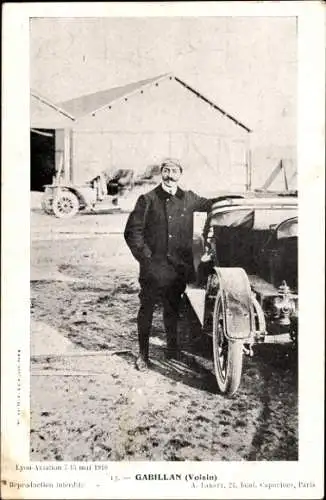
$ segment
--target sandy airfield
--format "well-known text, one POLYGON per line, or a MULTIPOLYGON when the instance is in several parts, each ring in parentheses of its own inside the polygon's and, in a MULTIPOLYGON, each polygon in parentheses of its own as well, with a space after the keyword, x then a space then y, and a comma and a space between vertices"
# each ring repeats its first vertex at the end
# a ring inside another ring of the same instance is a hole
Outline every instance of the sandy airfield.
POLYGON ((210 344, 202 336, 195 316, 186 299, 183 304, 179 331, 183 355, 181 362, 165 362, 164 357, 165 340, 160 307, 155 315, 150 348, 152 367, 147 373, 139 373, 134 367, 137 345, 136 316, 138 304, 137 265, 125 245, 122 234, 127 214, 79 215, 68 221, 59 220, 34 209, 31 213, 31 442, 31 460, 100 461, 138 460, 197 461, 272 461, 298 459, 298 398, 296 357, 279 346, 261 346, 253 358, 245 358, 243 378, 239 392, 229 400, 218 393, 212 364, 210 344))

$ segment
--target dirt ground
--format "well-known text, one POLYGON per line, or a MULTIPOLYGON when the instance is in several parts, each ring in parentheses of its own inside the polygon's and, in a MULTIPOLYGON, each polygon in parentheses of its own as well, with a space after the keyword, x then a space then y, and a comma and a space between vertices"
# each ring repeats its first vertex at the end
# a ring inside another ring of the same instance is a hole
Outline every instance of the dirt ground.
POLYGON ((32 245, 31 256, 31 459, 78 461, 160 460, 271 461, 298 459, 298 399, 296 358, 283 347, 269 345, 256 348, 254 358, 245 358, 242 382, 238 393, 231 399, 219 395, 216 385, 209 340, 202 335, 194 314, 186 298, 182 305, 179 332, 183 356, 180 362, 166 362, 164 358, 165 338, 160 307, 155 314, 150 347, 151 369, 143 374, 133 368, 137 350, 136 316, 138 304, 137 265, 123 242, 122 231, 128 214, 79 215, 68 221, 62 221, 33 209, 31 216, 32 245))

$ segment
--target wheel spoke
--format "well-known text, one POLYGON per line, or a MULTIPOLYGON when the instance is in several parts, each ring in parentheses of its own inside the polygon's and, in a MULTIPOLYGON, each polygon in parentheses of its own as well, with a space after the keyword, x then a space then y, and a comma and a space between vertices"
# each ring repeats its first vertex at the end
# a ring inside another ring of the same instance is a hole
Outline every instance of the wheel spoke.
POLYGON ((224 338, 224 342, 222 348, 222 359, 221 368, 223 375, 224 373, 224 379, 226 376, 226 371, 228 352, 228 343, 224 338))
POLYGON ((71 199, 65 197, 61 199, 58 205, 58 207, 61 212, 68 213, 73 209, 73 204, 71 200, 71 199))
POLYGON ((225 336, 225 329, 223 313, 220 303, 220 305, 217 316, 218 320, 217 321, 217 347, 216 345, 218 356, 218 361, 220 374, 224 382, 226 378, 227 356, 227 348, 228 342, 225 336))

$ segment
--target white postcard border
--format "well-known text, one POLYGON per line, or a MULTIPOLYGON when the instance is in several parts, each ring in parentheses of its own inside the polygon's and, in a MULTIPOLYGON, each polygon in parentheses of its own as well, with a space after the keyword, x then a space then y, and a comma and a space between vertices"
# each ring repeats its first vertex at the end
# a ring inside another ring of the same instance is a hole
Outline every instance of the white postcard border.
POLYGON ((324 62, 325 32, 323 2, 238 2, 184 2, 154 3, 65 3, 5 4, 3 11, 3 68, 2 93, 3 97, 2 120, 3 127, 2 156, 2 226, 3 230, 2 287, 2 478, 2 494, 4 498, 321 498, 323 494, 324 380, 324 219, 325 71, 324 62), (63 463, 63 470, 36 470, 36 465, 57 467, 60 463, 32 462, 32 470, 17 470, 17 465, 30 467, 29 456, 29 295, 30 238, 29 204, 29 17, 50 17, 159 16, 298 16, 299 41, 298 120, 298 150, 300 209, 299 273, 300 293, 300 331, 305 333, 300 337, 299 389, 300 399, 299 422, 299 462, 184 462, 106 462, 107 470, 95 471, 96 463, 90 463, 91 471, 79 470, 80 463, 63 463), (212 474, 227 488, 195 489, 186 479, 187 474, 212 474), (182 481, 147 481, 137 479, 135 474, 182 474, 182 481), (48 488, 35 486, 40 482, 74 481, 83 483, 84 487, 48 488), (257 488, 231 488, 232 482, 257 482, 257 488), (34 487, 9 488, 11 481, 35 482, 34 487), (298 489, 299 480, 316 486, 298 489), (267 487, 273 483, 279 483, 278 487, 267 487), (286 483, 293 483, 293 488, 286 487, 286 483))

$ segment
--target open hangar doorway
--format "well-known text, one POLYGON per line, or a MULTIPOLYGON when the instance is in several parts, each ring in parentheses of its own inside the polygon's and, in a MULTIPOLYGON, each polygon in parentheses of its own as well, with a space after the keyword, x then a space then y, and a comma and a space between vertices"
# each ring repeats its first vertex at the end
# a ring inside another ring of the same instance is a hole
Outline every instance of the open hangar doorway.
POLYGON ((30 187, 31 191, 44 191, 44 185, 52 183, 53 175, 54 177, 56 172, 55 157, 55 129, 31 129, 30 136, 30 187))

